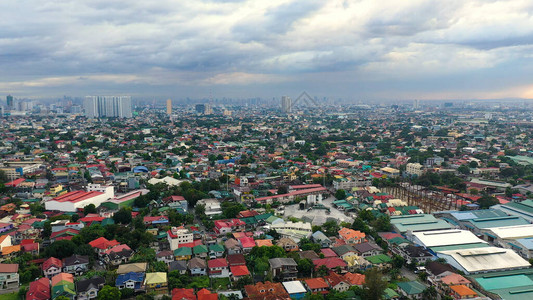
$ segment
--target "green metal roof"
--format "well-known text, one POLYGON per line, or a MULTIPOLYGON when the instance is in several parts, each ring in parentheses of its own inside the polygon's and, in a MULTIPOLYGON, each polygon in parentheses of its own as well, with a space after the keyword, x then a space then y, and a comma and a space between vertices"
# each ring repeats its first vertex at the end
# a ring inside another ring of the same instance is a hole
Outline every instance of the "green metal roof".
POLYGON ((425 231, 443 229, 451 229, 451 225, 445 221, 441 219, 436 219, 433 215, 427 214, 416 214, 414 215, 392 216, 390 219, 392 225, 396 228, 399 233, 404 233, 410 230, 414 232, 421 231, 425 231))
POLYGON ((189 247, 182 247, 175 250, 174 251, 174 255, 177 256, 183 256, 192 255, 192 249, 189 247))
POLYGON ((507 216, 503 217, 481 218, 479 218, 467 221, 473 225, 478 228, 486 228, 503 227, 508 226, 523 225, 530 224, 529 222, 521 217, 517 216, 507 216))
POLYGON ((389 288, 387 288, 386 290, 385 288, 384 294, 385 292, 385 297, 386 299, 390 299, 399 297, 399 296, 393 289, 389 288))
POLYGON ((517 300, 522 299, 533 299, 533 270, 529 269, 524 269, 522 270, 517 270, 498 272, 487 274, 483 274, 471 275, 472 278, 477 281, 482 288, 492 293, 497 294, 503 299, 517 300))
POLYGON ((421 283, 417 281, 411 281, 409 282, 401 282, 397 283, 398 287, 402 289, 404 291, 409 295, 414 295, 421 294, 426 288, 426 286, 421 283))
POLYGON ((105 226, 115 224, 114 220, 111 218, 107 218, 103 220, 101 224, 103 226, 105 226))
POLYGON ((433 247, 431 247, 431 250, 435 252, 441 251, 454 250, 470 249, 477 248, 489 247, 490 245, 486 243, 475 243, 471 244, 466 244, 452 245, 433 247))
POLYGON ((204 245, 198 245, 193 248, 194 255, 195 254, 207 253, 208 252, 208 248, 204 245))
POLYGON ((412 243, 408 240, 404 238, 400 237, 395 237, 393 238, 388 240, 389 243, 392 243, 398 245, 405 243, 411 244, 409 243, 412 243))
POLYGON ((530 199, 519 202, 510 202, 506 204, 503 205, 503 206, 513 210, 515 209, 521 211, 523 211, 529 214, 533 214, 533 200, 528 200, 530 199))
POLYGON ((388 256, 384 254, 380 254, 378 255, 372 256, 365 258, 368 261, 373 264, 389 263, 393 260, 388 256))
POLYGON ((223 246, 219 244, 213 244, 215 245, 210 245, 209 247, 209 251, 219 252, 223 252, 225 250, 223 246))
POLYGON ((270 216, 274 216, 272 215, 274 214, 268 213, 264 214, 261 214, 253 217, 258 221, 261 220, 265 220, 269 218, 270 216))
POLYGON ((245 218, 241 218, 240 220, 244 222, 245 223, 247 224, 245 225, 252 225, 257 223, 256 219, 253 217, 247 217, 245 218))

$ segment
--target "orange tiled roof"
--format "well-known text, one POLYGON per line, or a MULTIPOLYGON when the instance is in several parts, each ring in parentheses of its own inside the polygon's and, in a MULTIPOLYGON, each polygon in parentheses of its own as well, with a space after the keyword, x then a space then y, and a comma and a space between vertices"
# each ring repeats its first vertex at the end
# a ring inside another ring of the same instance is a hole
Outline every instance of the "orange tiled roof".
POLYGON ((470 288, 465 285, 455 285, 450 287, 454 292, 462 297, 469 296, 477 296, 477 293, 470 288))
POLYGON ((19 252, 21 251, 21 247, 20 245, 17 245, 13 246, 7 246, 2 248, 2 255, 8 255, 12 253, 19 252))
POLYGON ((365 233, 351 229, 344 227, 338 231, 338 232, 341 237, 342 238, 346 240, 353 239, 365 238, 365 233))
POLYGON ((351 273, 349 272, 343 275, 346 281, 353 285, 363 285, 365 281, 365 275, 357 273, 351 273))
POLYGON ((451 274, 442 278, 442 282, 448 285, 461 285, 470 284, 471 282, 460 274, 452 273, 454 274, 451 274))
POLYGON ((268 239, 263 239, 261 240, 257 240, 255 241, 257 246, 259 247, 264 246, 273 246, 272 241, 268 239))

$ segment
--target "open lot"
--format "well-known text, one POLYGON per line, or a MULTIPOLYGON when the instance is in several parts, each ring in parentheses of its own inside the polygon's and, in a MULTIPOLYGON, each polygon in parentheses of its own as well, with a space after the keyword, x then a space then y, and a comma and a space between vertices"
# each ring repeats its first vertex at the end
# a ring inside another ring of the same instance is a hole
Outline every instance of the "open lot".
POLYGON ((329 217, 338 221, 339 222, 347 222, 352 223, 353 219, 345 215, 343 211, 338 210, 332 206, 332 202, 336 200, 333 196, 323 200, 323 205, 328 208, 330 208, 330 214, 326 214, 326 210, 319 209, 307 211, 307 209, 303 210, 299 210, 299 205, 289 205, 285 206, 285 212, 284 217, 293 217, 301 219, 303 216, 313 219, 312 225, 321 225, 326 222, 329 217))

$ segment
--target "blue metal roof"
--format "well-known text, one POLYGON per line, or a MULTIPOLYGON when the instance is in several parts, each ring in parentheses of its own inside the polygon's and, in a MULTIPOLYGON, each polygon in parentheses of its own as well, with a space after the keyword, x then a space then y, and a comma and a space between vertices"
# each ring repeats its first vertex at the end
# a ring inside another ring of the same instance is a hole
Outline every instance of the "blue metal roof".
POLYGON ((533 238, 524 238, 520 239, 515 240, 518 242, 527 249, 532 250, 533 248, 533 238))
POLYGON ((118 276, 116 280, 116 285, 123 285, 125 282, 129 281, 142 282, 144 279, 145 274, 144 273, 128 272, 130 273, 122 274, 118 275, 118 276))

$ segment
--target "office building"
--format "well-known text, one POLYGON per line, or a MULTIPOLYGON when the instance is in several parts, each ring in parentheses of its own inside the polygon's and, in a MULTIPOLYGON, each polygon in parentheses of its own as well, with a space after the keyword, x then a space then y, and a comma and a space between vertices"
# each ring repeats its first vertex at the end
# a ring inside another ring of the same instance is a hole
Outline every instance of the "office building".
POLYGON ((195 106, 195 110, 197 113, 207 115, 212 114, 213 111, 211 105, 209 104, 198 104, 195 106))
POLYGON ((211 105, 209 104, 205 104, 205 110, 204 114, 207 115, 209 115, 213 113, 213 110, 211 105))
POLYGON ((166 112, 168 116, 169 114, 169 117, 172 113, 172 101, 171 99, 167 99, 166 104, 166 112))
POLYGON ((283 114, 284 113, 290 113, 292 109, 292 102, 291 98, 287 96, 283 96, 282 98, 281 105, 283 114))
POLYGON ((86 96, 83 105, 85 111, 85 115, 89 118, 109 117, 128 118, 132 118, 131 96, 86 96))
POLYGON ((205 108, 206 110, 205 104, 198 104, 195 106, 195 110, 197 113, 204 114, 205 112, 205 108))
POLYGON ((9 110, 13 110, 14 106, 14 100, 12 95, 8 95, 6 98, 7 104, 7 106, 9 110))

